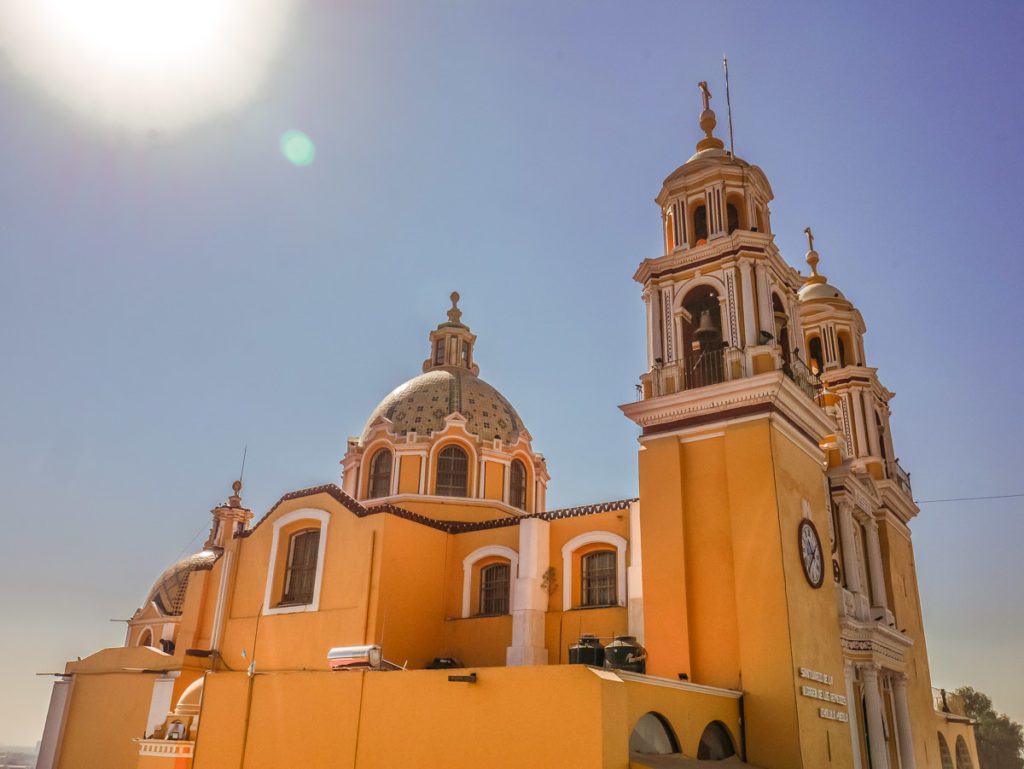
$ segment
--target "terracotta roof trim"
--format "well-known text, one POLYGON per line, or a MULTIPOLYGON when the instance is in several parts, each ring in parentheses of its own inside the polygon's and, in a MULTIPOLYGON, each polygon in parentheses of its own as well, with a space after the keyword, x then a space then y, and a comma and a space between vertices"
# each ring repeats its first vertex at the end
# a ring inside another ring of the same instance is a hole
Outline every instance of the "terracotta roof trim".
POLYGON ((377 514, 388 514, 452 534, 456 534, 516 525, 522 518, 533 518, 550 521, 626 509, 639 498, 631 498, 553 510, 540 513, 475 522, 465 522, 434 519, 389 503, 385 503, 368 507, 354 499, 333 482, 287 493, 283 496, 249 529, 235 535, 237 539, 248 537, 260 526, 285 502, 324 493, 328 495, 358 517, 365 517, 377 514))

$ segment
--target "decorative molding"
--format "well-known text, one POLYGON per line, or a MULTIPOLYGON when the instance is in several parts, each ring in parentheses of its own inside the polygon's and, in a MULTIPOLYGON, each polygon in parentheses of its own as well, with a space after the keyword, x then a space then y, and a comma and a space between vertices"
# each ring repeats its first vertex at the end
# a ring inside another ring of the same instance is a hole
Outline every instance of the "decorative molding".
POLYGON ((478 561, 488 557, 499 557, 507 559, 510 563, 509 598, 509 613, 515 610, 515 593, 513 586, 518 574, 519 554, 514 550, 505 546, 495 545, 488 545, 476 549, 463 560, 463 574, 462 607, 461 618, 470 618, 471 598, 471 591, 473 568, 478 561))
POLYGON ((618 606, 626 607, 626 549, 629 543, 624 538, 612 532, 604 531, 593 531, 582 533, 571 539, 562 547, 563 570, 562 574, 563 590, 563 598, 562 611, 566 611, 572 608, 572 588, 574 579, 578 579, 577 575, 573 573, 572 560, 573 553, 582 547, 592 544, 607 544, 613 546, 616 550, 616 597, 618 606))

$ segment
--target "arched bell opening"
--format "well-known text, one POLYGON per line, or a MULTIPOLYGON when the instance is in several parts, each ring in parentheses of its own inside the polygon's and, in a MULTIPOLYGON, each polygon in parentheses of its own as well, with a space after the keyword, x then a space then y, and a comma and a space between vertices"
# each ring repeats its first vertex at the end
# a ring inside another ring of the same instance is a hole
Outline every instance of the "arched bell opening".
POLYGON ((694 241, 693 245, 701 245, 707 242, 708 236, 708 226, 707 209, 705 205, 701 204, 693 210, 693 235, 694 241))
POLYGON ((817 376, 824 370, 824 359, 821 337, 816 335, 809 338, 808 346, 808 362, 813 374, 817 376))
POLYGON ((652 711, 643 715, 637 722, 630 735, 629 742, 630 753, 645 755, 668 755, 680 753, 679 744, 674 732, 665 717, 658 713, 652 711))
POLYGON ((727 199, 726 209, 727 227, 727 232, 730 234, 739 229, 748 229, 748 225, 745 214, 745 207, 742 197, 738 195, 730 195, 727 199))
POLYGON ((699 387, 724 381, 725 377, 724 356, 725 344, 723 336, 722 309, 717 291, 712 286, 702 285, 694 288, 685 296, 681 304, 681 326, 683 373, 686 388, 699 387))

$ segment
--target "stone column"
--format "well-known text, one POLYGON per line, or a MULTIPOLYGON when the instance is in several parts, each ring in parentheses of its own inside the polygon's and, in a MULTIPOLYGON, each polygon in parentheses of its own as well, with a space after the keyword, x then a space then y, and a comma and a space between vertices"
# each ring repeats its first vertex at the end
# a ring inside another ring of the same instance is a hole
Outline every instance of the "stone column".
POLYGON ((866 456, 870 453, 865 425, 863 400, 860 393, 857 389, 851 389, 849 392, 855 425, 856 439, 855 456, 862 457, 866 456))
POLYGON ((878 666, 873 664, 864 664, 859 667, 865 699, 866 721, 867 736, 870 754, 870 769, 889 769, 888 752, 884 732, 882 710, 882 701, 879 688, 878 671, 878 666))
MULTIPOLYGON (((741 291, 743 311, 744 347, 750 347, 761 343, 757 335, 752 279, 752 268, 749 260, 745 259, 739 262, 739 267, 741 279, 741 291)), ((734 346, 740 347, 739 340, 733 340, 734 346)))
POLYGON ((854 533, 852 506, 847 501, 839 504, 840 539, 843 555, 843 562, 847 589, 851 592, 857 594, 861 593, 863 589, 860 567, 860 560, 858 555, 854 533))
POLYGON ((643 290, 642 297, 645 304, 645 309, 647 329, 647 350, 648 368, 654 367, 655 347, 654 325, 655 317, 653 310, 652 293, 649 287, 643 290))
POLYGON ((872 594, 872 605, 884 609, 888 609, 887 596, 885 587, 884 570, 878 531, 878 523, 874 518, 869 516, 865 524, 867 556, 872 594))
POLYGON ((864 419, 866 424, 869 443, 870 452, 872 456, 881 457, 881 453, 879 436, 872 395, 868 390, 863 390, 864 419))
POLYGON ((758 311, 760 329, 775 336, 774 319, 770 294, 767 271, 763 263, 757 263, 756 272, 758 311))
POLYGON ((853 767, 857 769, 862 769, 859 719, 860 711, 855 693, 855 679, 856 673, 852 661, 844 660, 844 675, 846 687, 847 705, 852 745, 853 767))
POLYGON ((543 665, 548 663, 548 653, 544 643, 545 616, 548 606, 549 593, 543 585, 544 575, 550 565, 550 547, 549 522, 535 518, 523 518, 519 527, 519 553, 518 574, 514 575, 512 601, 512 644, 507 648, 506 661, 507 666, 543 665))
POLYGON ((892 686, 894 698, 894 706, 900 753, 901 769, 916 769, 916 763, 914 752, 911 720, 907 698, 907 679, 905 675, 899 675, 892 678, 892 686))

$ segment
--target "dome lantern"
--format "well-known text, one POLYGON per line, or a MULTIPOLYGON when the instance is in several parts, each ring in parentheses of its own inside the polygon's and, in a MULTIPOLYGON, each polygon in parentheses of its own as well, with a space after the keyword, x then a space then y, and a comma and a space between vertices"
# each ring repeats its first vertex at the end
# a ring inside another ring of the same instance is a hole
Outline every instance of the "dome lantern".
POLYGON ((461 295, 453 291, 450 296, 452 306, 447 312, 447 321, 441 323, 429 335, 431 350, 430 357, 424 361, 422 370, 425 373, 434 369, 451 367, 465 369, 475 375, 479 373, 479 368, 473 361, 473 347, 477 338, 461 320, 462 312, 457 305, 461 295))

